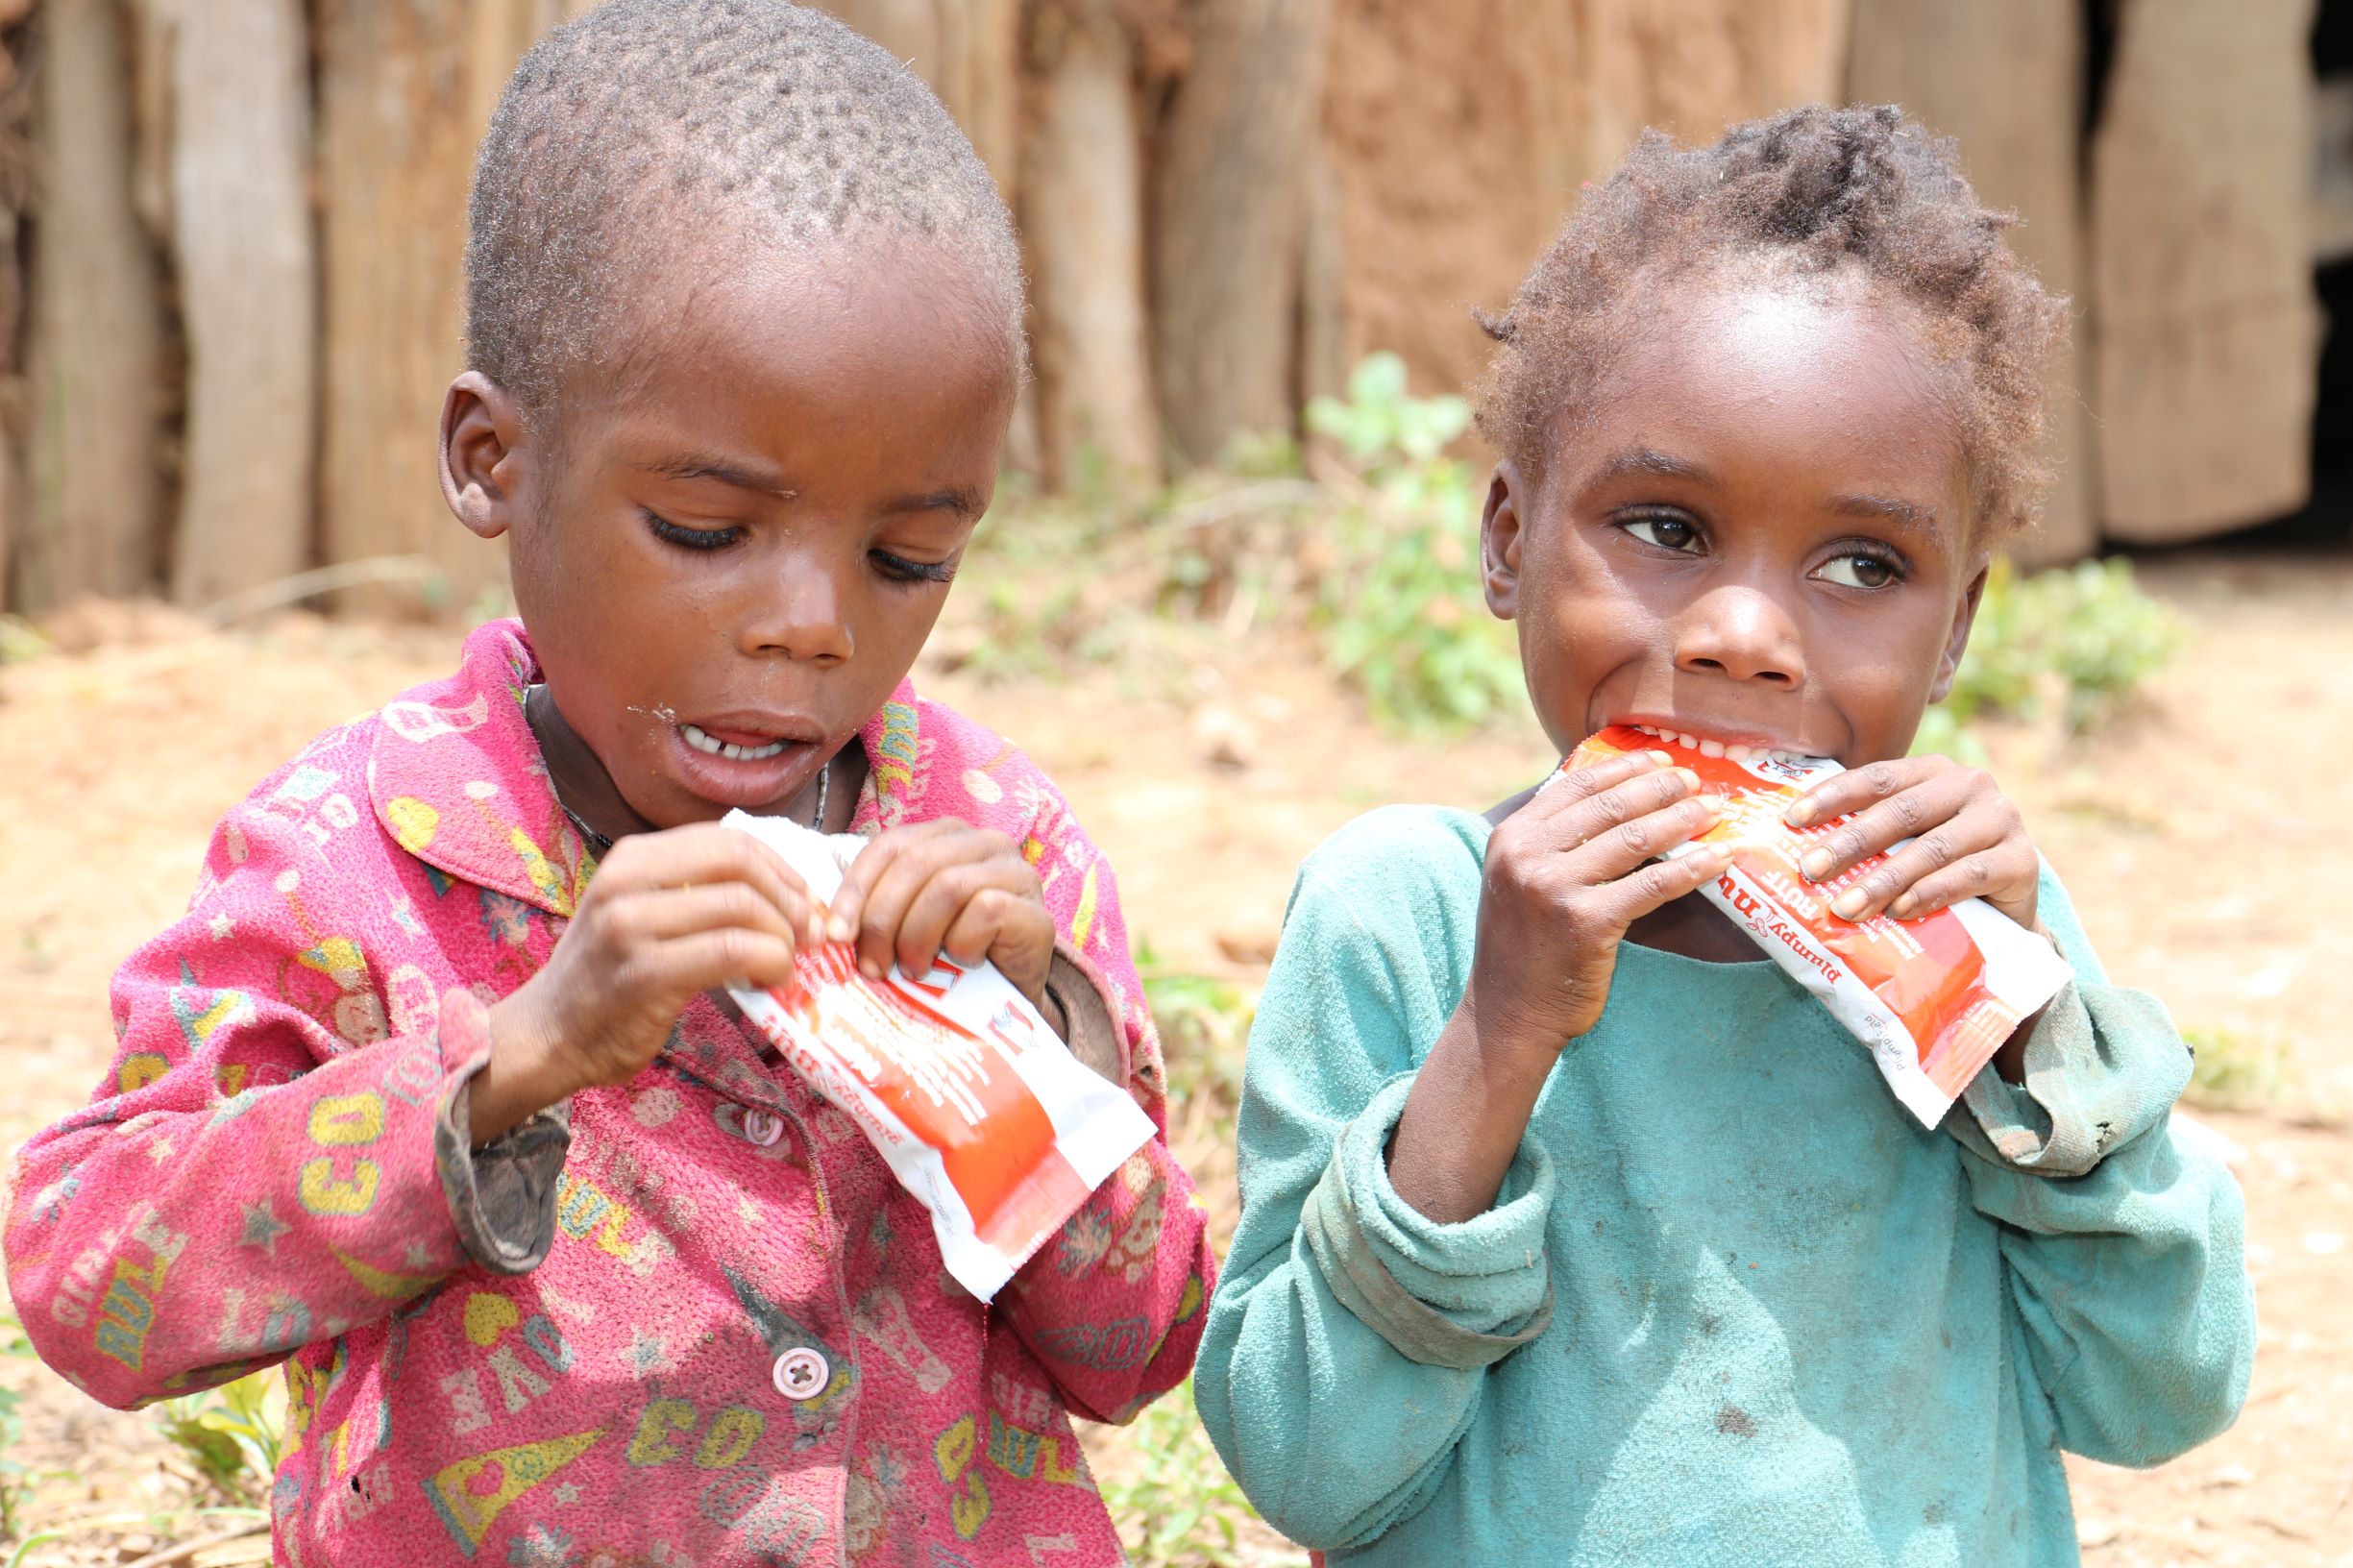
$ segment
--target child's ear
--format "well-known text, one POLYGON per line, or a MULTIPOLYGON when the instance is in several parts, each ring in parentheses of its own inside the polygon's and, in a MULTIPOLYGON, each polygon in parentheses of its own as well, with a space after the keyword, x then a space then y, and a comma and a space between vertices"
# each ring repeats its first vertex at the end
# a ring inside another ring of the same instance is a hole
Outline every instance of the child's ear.
POLYGON ((1482 523, 1482 566, 1485 600, 1493 616, 1507 621, 1517 618, 1517 590, 1522 557, 1525 489, 1515 462, 1507 457, 1496 465, 1484 504, 1482 523))
POLYGON ((1956 607, 1953 620, 1928 699, 1932 704, 1949 696, 1990 574, 1990 560, 1981 557, 1976 562, 1973 576, 1956 607))
POLYGON ((519 497, 527 465, 521 407, 509 392, 478 371, 467 371, 452 382, 446 394, 440 430, 439 474, 445 500, 457 520, 478 536, 490 540, 507 532, 519 519, 519 497))

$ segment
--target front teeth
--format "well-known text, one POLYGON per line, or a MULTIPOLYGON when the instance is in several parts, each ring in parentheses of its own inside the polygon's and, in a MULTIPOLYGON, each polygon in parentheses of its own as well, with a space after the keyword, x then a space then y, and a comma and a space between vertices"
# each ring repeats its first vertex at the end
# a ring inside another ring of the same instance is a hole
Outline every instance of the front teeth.
POLYGON ((1632 726, 1642 733, 1699 752, 1706 758, 1722 757, 1739 763, 1750 762, 1795 763, 1804 760, 1804 754, 1783 748, 1729 744, 1646 724, 1632 726))
POLYGON ((781 739, 752 748, 719 741, 691 722, 680 725, 681 732, 689 745, 701 751, 732 760, 758 760, 781 754, 790 743, 781 739))

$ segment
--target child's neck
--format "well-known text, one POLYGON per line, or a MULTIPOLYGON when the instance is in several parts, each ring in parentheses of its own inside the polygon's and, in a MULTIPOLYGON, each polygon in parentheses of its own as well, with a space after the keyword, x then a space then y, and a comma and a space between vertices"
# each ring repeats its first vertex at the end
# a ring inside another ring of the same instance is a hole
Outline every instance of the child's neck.
POLYGON ((1726 963, 1756 961, 1761 955, 1754 942, 1714 905, 1695 893, 1678 898, 1656 911, 1632 922, 1626 940, 1644 946, 1705 962, 1726 963))

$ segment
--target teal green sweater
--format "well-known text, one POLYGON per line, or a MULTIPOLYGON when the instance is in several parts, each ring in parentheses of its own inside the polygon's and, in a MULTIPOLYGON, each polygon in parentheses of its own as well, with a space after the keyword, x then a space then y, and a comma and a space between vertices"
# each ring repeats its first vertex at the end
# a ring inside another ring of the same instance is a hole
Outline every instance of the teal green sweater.
POLYGON ((2255 1335, 2239 1194, 2210 1134, 2169 1115, 2190 1071, 2189 1051, 2153 997, 2108 985, 2055 879, 2046 873, 2040 909, 2078 973, 2029 1038, 2024 1092, 1986 1071, 1938 1130, 1924 1130, 1897 1104, 1863 1047, 1770 962, 1716 965, 1626 944, 1602 1020, 1563 1050, 1494 1209, 1463 1224, 1434 1224, 1399 1199, 1387 1181, 1384 1150, 1417 1068, 1461 994, 1470 968, 1488 824, 1458 811, 1397 806, 1339 832, 1302 868, 1250 1044, 1238 1136, 1243 1212, 1198 1358, 1197 1405, 1227 1465, 1273 1526, 1349 1563, 1514 1565, 2074 1564, 2078 1550, 2059 1451, 2142 1466, 2176 1456, 2229 1425, 2245 1392, 2255 1335))

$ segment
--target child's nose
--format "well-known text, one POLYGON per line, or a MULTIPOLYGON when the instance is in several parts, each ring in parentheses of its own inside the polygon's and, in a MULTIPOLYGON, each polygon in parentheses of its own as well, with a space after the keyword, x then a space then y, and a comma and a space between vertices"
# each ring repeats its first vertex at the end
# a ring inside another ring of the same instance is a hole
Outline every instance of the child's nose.
POLYGON ((854 650, 854 638, 846 614, 844 597, 828 573, 816 563, 801 561, 789 564, 776 576, 758 610, 748 622, 744 634, 745 651, 756 655, 784 654, 787 658, 828 666, 848 661, 854 650))
POLYGON ((1804 661, 1795 622, 1771 595, 1749 586, 1727 585, 1694 601, 1678 629, 1676 659, 1678 669, 1686 673, 1718 674, 1741 681, 1757 681, 1795 690, 1805 682, 1804 661))

